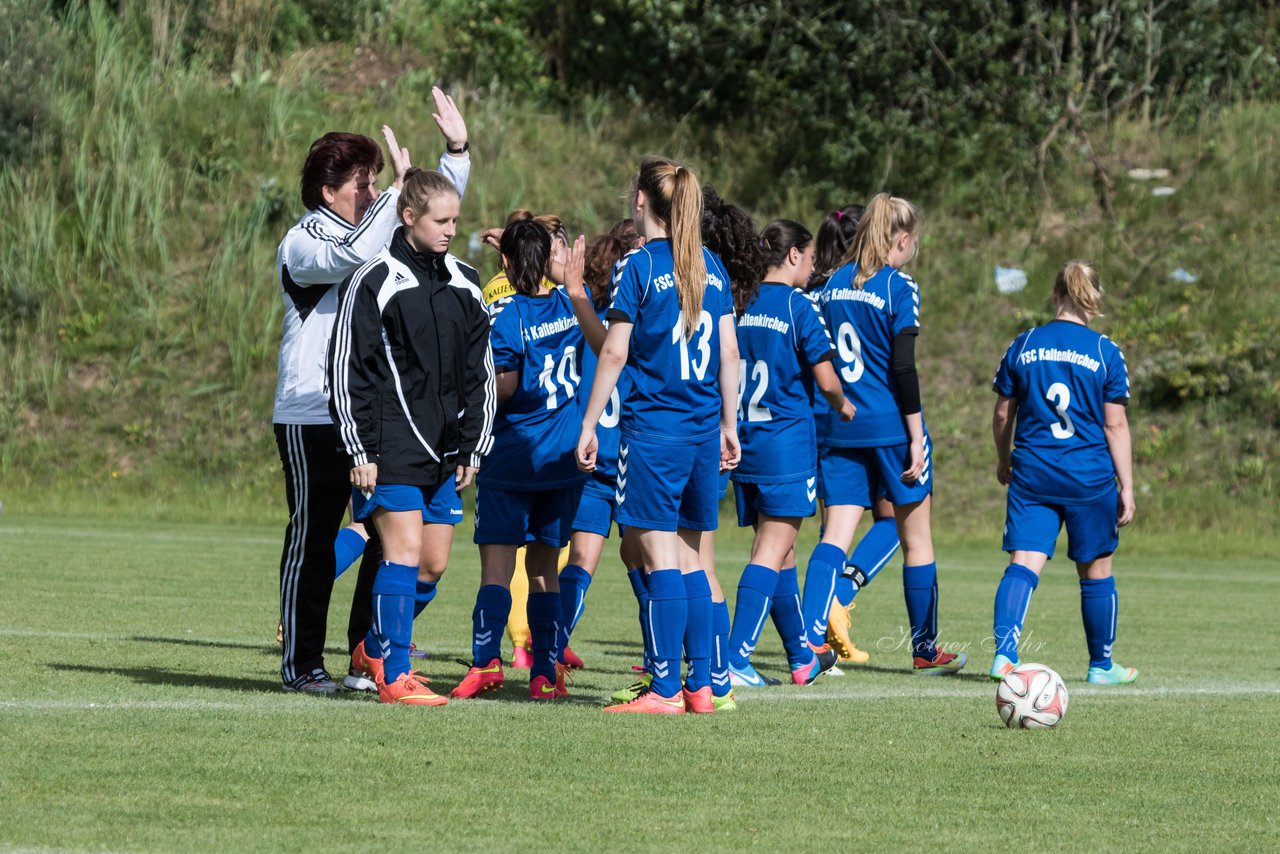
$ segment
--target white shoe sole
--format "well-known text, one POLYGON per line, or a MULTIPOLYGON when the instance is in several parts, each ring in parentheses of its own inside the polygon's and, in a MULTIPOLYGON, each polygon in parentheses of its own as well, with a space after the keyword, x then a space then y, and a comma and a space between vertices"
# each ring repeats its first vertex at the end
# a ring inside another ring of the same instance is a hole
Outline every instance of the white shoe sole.
POLYGON ((343 688, 354 691, 367 692, 377 692, 377 686, 374 680, 363 674, 349 674, 343 678, 342 683, 343 688))
POLYGON ((321 683, 314 683, 304 687, 295 687, 281 684, 282 691, 289 693, 299 693, 317 695, 331 695, 339 693, 339 688, 337 684, 332 682, 327 684, 321 683))

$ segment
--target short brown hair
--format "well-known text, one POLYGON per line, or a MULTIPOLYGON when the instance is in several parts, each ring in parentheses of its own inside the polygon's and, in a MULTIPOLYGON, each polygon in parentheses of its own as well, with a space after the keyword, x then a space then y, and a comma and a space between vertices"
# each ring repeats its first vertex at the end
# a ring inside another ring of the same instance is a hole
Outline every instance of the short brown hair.
POLYGON ((364 135, 340 132, 329 132, 312 143, 301 171, 301 200, 308 210, 316 210, 324 205, 322 187, 337 187, 349 180, 358 170, 367 169, 375 175, 382 170, 384 163, 381 149, 373 139, 364 135))

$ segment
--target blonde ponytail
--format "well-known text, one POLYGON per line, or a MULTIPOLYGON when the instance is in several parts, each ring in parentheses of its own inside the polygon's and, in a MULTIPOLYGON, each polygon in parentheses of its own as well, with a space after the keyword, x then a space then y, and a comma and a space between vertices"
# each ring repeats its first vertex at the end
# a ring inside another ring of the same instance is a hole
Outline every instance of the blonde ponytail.
POLYGON ((857 263, 858 268, 852 285, 858 290, 887 263, 894 236, 900 232, 917 233, 921 224, 921 215, 919 209, 909 201, 881 192, 872 199, 859 221, 858 227, 848 249, 841 261, 841 266, 852 261, 857 263))
POLYGON ((1103 291, 1099 275, 1094 267, 1087 261, 1073 259, 1066 262, 1056 277, 1053 293, 1055 300, 1060 304, 1066 304, 1091 317, 1101 316, 1103 291))
POLYGON ((698 326, 702 308, 707 275, 701 235, 702 191, 697 177, 685 167, 676 167, 673 177, 673 190, 671 196, 671 217, 669 226, 678 296, 685 323, 685 339, 691 340, 698 326))
POLYGON ((685 340, 691 340, 696 331, 702 310, 707 275, 701 232, 702 205, 703 199, 700 182, 691 170, 661 158, 646 158, 642 163, 635 187, 646 194, 651 214, 666 227, 671 244, 677 293, 685 328, 685 340))

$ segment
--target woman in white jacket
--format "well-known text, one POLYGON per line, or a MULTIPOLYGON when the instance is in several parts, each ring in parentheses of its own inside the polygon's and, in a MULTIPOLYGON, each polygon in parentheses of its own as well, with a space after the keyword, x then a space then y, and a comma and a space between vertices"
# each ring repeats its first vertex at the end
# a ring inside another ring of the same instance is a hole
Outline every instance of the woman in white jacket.
MULTIPOLYGON (((308 211, 283 238, 277 253, 277 276, 285 308, 273 420, 290 513, 280 565, 280 608, 283 644, 281 673, 283 690, 322 694, 336 693, 338 686, 324 668, 323 651, 329 602, 335 575, 334 544, 350 494, 348 464, 331 419, 325 387, 326 355, 337 310, 339 283, 387 245, 398 224, 396 212, 399 190, 410 163, 408 150, 400 148, 390 127, 382 127, 391 154, 393 186, 380 194, 375 181, 385 162, 378 144, 365 135, 329 133, 313 142, 301 172, 301 197, 308 211)), ((440 157, 439 170, 451 179, 462 196, 471 170, 466 125, 453 100, 434 88, 436 112, 432 115, 446 140, 447 152, 440 157)))

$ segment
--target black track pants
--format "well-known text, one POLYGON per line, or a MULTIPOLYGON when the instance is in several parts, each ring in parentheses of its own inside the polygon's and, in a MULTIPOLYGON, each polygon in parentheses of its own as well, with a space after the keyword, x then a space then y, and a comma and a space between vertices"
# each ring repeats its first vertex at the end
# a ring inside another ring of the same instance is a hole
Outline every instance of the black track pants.
POLYGON ((285 683, 324 664, 323 656, 329 603, 335 576, 334 543, 350 498, 349 463, 340 450, 337 433, 332 425, 274 424, 274 430, 282 464, 290 518, 286 529, 280 567, 280 610, 283 632, 282 678, 285 683))

